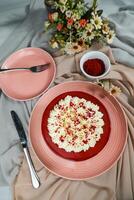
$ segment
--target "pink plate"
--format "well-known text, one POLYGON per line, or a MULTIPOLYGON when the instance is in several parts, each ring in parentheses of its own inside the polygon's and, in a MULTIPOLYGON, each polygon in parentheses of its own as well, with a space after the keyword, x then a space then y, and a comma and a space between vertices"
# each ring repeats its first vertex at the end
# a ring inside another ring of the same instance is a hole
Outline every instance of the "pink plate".
POLYGON ((120 105, 115 98, 105 91, 100 87, 92 83, 80 81, 76 81, 72 82, 67 82, 56 86, 52 88, 43 95, 37 103, 32 113, 29 126, 30 140, 33 148, 37 156, 44 166, 48 169, 53 173, 61 177, 74 180, 83 180, 88 178, 95 177, 103 173, 112 167, 115 163, 120 157, 124 149, 126 143, 127 137, 127 125, 124 113, 120 105), (96 155, 85 160, 77 161, 66 159, 62 157, 57 154, 52 150, 44 139, 41 128, 42 119, 44 111, 53 99, 62 94, 68 92, 72 91, 81 91, 88 94, 93 96, 99 100, 105 107, 107 111, 110 120, 111 130, 109 138, 106 144, 102 150, 96 155))
POLYGON ((55 63, 53 59, 50 54, 49 54, 45 51, 39 48, 34 48, 28 47, 30 48, 26 48, 19 50, 11 55, 7 59, 4 63, 2 67, 2 68, 25 67, 29 67, 37 65, 45 64, 46 63, 50 63, 49 67, 44 71, 39 73, 33 73, 30 71, 17 71, 0 73, 0 86, 5 94, 10 97, 16 100, 22 100, 22 101, 31 99, 40 95, 47 90, 50 85, 54 79, 55 78, 56 68, 55 63))

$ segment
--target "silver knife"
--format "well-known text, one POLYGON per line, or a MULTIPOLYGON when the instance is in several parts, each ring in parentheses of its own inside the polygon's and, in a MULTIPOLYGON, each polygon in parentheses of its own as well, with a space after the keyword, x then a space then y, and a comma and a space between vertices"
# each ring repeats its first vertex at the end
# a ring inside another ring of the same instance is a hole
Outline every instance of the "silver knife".
POLYGON ((11 111, 11 115, 15 126, 19 136, 21 144, 23 148, 26 158, 26 160, 27 160, 30 172, 32 184, 34 188, 39 188, 40 184, 40 180, 35 170, 30 154, 28 147, 28 144, 26 135, 22 124, 21 121, 18 116, 16 112, 15 111, 11 111))

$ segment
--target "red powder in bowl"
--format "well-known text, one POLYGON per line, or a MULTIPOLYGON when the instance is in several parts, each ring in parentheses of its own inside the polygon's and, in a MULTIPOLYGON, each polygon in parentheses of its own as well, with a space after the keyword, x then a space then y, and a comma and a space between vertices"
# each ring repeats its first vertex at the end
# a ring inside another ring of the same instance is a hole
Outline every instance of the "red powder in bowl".
POLYGON ((105 71, 105 65, 103 61, 99 59, 95 58, 97 59, 89 59, 84 63, 83 68, 85 72, 89 75, 93 76, 97 76, 102 75, 105 71))

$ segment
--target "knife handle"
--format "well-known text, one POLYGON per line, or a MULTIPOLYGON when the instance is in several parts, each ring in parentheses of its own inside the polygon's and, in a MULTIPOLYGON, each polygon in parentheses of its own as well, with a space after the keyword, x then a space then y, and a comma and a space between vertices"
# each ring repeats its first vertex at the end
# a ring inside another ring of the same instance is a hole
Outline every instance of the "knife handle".
POLYGON ((36 172, 31 158, 30 153, 28 148, 25 148, 23 149, 26 157, 27 162, 29 167, 31 178, 32 184, 35 189, 39 188, 40 186, 40 180, 36 172))

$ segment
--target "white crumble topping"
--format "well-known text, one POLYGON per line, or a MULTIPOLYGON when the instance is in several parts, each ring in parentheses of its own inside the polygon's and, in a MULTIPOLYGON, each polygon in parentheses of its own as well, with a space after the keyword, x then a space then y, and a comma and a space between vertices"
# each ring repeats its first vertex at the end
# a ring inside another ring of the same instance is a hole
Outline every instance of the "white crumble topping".
POLYGON ((103 132, 104 121, 103 118, 103 113, 99 111, 99 106, 94 104, 90 101, 85 100, 84 98, 74 97, 68 95, 63 99, 62 99, 55 105, 53 110, 50 113, 50 115, 48 119, 48 130, 53 142, 58 145, 59 148, 63 148, 65 151, 70 152, 79 152, 88 150, 90 147, 94 147, 95 146, 97 141, 99 141, 103 132))

